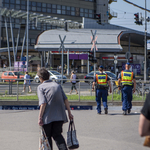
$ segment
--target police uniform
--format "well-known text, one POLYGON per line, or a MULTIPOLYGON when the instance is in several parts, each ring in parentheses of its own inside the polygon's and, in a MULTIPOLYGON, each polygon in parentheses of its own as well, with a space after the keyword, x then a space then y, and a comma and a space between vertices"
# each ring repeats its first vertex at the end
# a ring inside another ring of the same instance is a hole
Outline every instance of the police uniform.
POLYGON ((127 109, 129 114, 132 107, 132 93, 133 83, 132 81, 135 77, 133 73, 134 72, 132 72, 129 70, 125 70, 121 72, 118 78, 121 79, 122 89, 121 88, 122 94, 122 109, 126 115, 127 109))
POLYGON ((94 82, 96 82, 96 94, 97 110, 98 114, 101 114, 101 99, 102 97, 103 107, 104 105, 105 114, 107 114, 108 105, 107 104, 108 88, 107 81, 111 80, 110 79, 107 74, 101 73, 98 74, 97 73, 94 79, 94 82))

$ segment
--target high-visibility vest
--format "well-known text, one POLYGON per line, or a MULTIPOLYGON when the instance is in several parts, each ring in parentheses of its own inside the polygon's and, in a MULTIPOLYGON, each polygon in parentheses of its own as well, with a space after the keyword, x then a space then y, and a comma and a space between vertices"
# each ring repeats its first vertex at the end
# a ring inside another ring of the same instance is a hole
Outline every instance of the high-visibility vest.
POLYGON ((122 71, 121 74, 121 81, 122 85, 128 85, 132 86, 133 74, 133 72, 128 72, 122 71))
POLYGON ((96 80, 97 84, 102 85, 107 85, 107 78, 108 78, 107 74, 100 75, 96 74, 96 80))

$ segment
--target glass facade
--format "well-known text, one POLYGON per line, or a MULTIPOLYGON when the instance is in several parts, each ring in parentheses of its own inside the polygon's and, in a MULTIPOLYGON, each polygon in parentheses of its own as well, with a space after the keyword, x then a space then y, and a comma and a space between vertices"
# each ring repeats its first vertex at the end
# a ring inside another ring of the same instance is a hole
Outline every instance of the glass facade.
MULTIPOLYGON (((29 1, 29 11, 38 12, 57 14, 61 15, 62 13, 62 15, 77 16, 81 17, 94 18, 94 11, 90 9, 86 9, 77 7, 73 7, 61 5, 52 4, 48 3, 44 3, 38 2, 29 1)), ((27 8, 27 1, 23 0, 3 0, 3 6, 8 8, 11 9, 15 9, 20 10, 20 9, 25 11, 27 8)), ((84 1, 94 2, 94 0, 86 0, 84 1)))
MULTIPOLYGON (((90 9, 81 8, 79 5, 79 7, 75 7, 69 6, 61 5, 46 3, 31 1, 29 1, 29 11, 32 12, 43 13, 48 14, 66 15, 76 17, 81 17, 94 18, 94 10, 90 9)), ((9 9, 13 9, 26 11, 27 9, 27 1, 25 0, 3 0, 2 5, 7 8, 9 9)), ((29 29, 31 30, 35 30, 40 31, 59 28, 59 27, 44 23, 38 23, 37 27, 35 27, 35 20, 31 20, 33 21, 30 21, 29 29)), ((20 23, 26 25, 26 20, 24 19, 12 18, 12 25, 14 29, 19 29, 20 25, 20 23)), ((3 35, 1 41, 2 47, 3 47, 7 46, 6 37, 3 37, 3 35)), ((35 39, 29 39, 29 45, 34 45, 35 43, 35 39)), ((21 47, 23 39, 22 36, 19 40, 19 44, 21 47)), ((2 27, 5 27, 4 21, 4 17, 2 17, 2 27)), ((7 18, 8 25, 8 29, 10 26, 9 22, 10 22, 9 18, 7 18)), ((95 0, 84 0, 90 2, 95 2, 95 0)), ((15 39, 15 45, 17 40, 18 39, 15 39)), ((10 47, 12 45, 11 41, 10 43, 10 47)), ((54 16, 56 15, 52 15, 54 16)))

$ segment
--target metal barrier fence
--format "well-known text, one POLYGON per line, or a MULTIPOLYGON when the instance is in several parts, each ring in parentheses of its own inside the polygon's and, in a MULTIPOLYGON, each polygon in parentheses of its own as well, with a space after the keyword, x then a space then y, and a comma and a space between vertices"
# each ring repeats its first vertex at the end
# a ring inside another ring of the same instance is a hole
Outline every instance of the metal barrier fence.
MULTIPOLYGON (((1 80, 0 83, 0 100, 17 100, 15 101, 23 100, 27 100, 32 99, 37 100, 37 86, 41 83, 37 83, 32 79, 30 84, 32 92, 29 92, 29 89, 27 85, 25 91, 23 91, 24 82, 22 81, 25 79, 4 79, 8 81, 6 82, 3 81, 5 80, 1 80)), ((92 84, 93 80, 77 79, 76 87, 78 92, 78 94, 76 94, 75 90, 70 94, 72 84, 70 79, 64 79, 63 82, 62 86, 64 91, 68 97, 69 100, 74 100, 83 101, 87 100, 91 101, 95 100, 95 91, 92 91, 92 84)), ((138 79, 135 93, 133 93, 133 100, 140 101, 146 100, 145 99, 147 94, 149 93, 150 89, 150 84, 149 82, 145 82, 141 80, 139 80, 138 79)), ((121 91, 119 91, 117 85, 117 81, 115 81, 111 80, 112 92, 110 94, 108 90, 108 101, 113 101, 120 100, 121 102, 121 91)), ((56 83, 61 84, 61 79, 57 80, 52 81, 54 82, 58 82, 56 83)))

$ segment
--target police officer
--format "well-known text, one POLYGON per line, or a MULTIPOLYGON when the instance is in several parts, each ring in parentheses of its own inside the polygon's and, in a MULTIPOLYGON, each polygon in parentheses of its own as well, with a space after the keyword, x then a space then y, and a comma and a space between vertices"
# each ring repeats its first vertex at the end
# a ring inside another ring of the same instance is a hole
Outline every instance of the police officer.
POLYGON ((119 87, 118 85, 119 90, 123 91, 122 92, 122 106, 123 114, 126 115, 127 115, 128 112, 128 115, 131 111, 132 105, 132 91, 134 94, 136 87, 136 82, 134 74, 129 70, 130 68, 130 63, 126 63, 125 68, 125 70, 120 73, 118 77, 118 83, 119 87), (133 91, 132 89, 133 87, 133 91))
POLYGON ((100 66, 99 69, 99 73, 94 77, 94 81, 92 87, 92 89, 93 91, 96 84, 96 95, 97 109, 97 113, 100 114, 101 114, 101 99, 102 97, 103 107, 104 105, 105 114, 109 113, 108 112, 107 98, 108 94, 108 83, 110 88, 110 94, 111 92, 111 86, 110 79, 107 74, 103 73, 103 71, 104 67, 102 66, 100 66))

